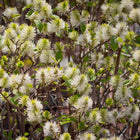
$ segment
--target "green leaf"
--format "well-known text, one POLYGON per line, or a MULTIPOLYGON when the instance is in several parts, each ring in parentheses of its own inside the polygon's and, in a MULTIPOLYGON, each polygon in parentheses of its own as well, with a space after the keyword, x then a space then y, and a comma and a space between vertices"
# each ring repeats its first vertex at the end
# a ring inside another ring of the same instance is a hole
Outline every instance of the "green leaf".
POLYGON ((84 62, 88 62, 89 60, 89 55, 87 55, 83 58, 84 62))
POLYGON ((93 2, 87 2, 86 5, 92 7, 93 6, 93 2))
POLYGON ((111 48, 114 52, 115 51, 118 49, 118 44, 116 40, 117 37, 113 35, 111 38, 111 48))
POLYGON ((140 44, 140 35, 135 38, 136 40, 135 39, 136 43, 140 44))
POLYGON ((51 140, 51 137, 45 137, 45 139, 43 140, 51 140))
POLYGON ((30 10, 27 14, 27 16, 31 16, 33 14, 34 10, 30 10))
POLYGON ((80 29, 82 33, 86 30, 86 25, 82 22, 80 25, 80 29))
POLYGON ((67 118, 62 119, 61 123, 60 121, 60 125, 63 125, 68 123, 75 122, 77 120, 73 117, 71 117, 67 118))
POLYGON ((63 55, 61 51, 57 51, 55 55, 55 58, 58 62, 58 60, 62 60, 63 59, 63 55))
POLYGON ((56 35, 61 38, 63 38, 63 36, 57 32, 56 31, 56 35))
POLYGON ((33 4, 30 4, 28 5, 24 7, 23 7, 22 11, 27 10, 25 9, 29 8, 33 6, 33 4))
POLYGON ((52 11, 53 14, 55 12, 58 11, 60 10, 58 8, 54 8, 52 11))
POLYGON ((85 127, 85 123, 83 122, 79 122, 78 124, 78 128, 79 130, 83 130, 85 127))
POLYGON ((27 133, 26 131, 24 134, 25 137, 29 135, 28 131, 27 133))
POLYGON ((43 25, 41 21, 39 20, 34 20, 36 26, 40 32, 42 31, 43 27, 43 25))

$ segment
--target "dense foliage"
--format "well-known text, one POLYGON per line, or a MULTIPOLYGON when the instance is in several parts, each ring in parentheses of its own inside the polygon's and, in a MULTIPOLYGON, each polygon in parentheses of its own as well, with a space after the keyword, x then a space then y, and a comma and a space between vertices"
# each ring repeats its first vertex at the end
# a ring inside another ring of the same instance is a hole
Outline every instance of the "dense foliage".
POLYGON ((97 140, 136 140, 140 139, 140 49, 140 0, 134 0, 64 0, 24 0, 4 0, 0 5, 0 89, 0 139, 5 140, 28 140, 97 140))

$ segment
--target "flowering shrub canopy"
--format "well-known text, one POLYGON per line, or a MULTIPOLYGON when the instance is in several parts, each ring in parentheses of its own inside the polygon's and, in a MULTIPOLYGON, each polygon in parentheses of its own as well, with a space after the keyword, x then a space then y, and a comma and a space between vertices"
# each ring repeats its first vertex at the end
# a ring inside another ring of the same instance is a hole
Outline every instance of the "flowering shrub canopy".
POLYGON ((0 20, 0 124, 0 131, 1 129, 0 139, 19 140, 37 140, 41 139, 48 140, 127 140, 140 138, 140 46, 140 0, 74 0, 70 1, 66 0, 54 0, 50 1, 46 0, 27 0, 25 1, 17 1, 11 5, 5 2, 0 5, 2 13, 0 20))

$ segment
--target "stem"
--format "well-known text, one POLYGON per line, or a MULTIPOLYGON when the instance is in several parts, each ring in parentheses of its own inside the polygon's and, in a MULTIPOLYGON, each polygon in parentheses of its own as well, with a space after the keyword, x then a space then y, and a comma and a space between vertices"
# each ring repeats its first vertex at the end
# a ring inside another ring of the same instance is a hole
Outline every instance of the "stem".
POLYGON ((117 75, 118 73, 120 60, 121 51, 122 47, 118 48, 117 58, 116 63, 114 75, 117 75))

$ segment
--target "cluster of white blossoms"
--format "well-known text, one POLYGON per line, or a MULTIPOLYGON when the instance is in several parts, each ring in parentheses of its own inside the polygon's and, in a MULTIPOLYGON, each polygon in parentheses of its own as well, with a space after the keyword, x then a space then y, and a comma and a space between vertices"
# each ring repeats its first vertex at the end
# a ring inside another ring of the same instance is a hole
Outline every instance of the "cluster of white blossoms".
POLYGON ((57 32, 60 33, 62 29, 63 30, 65 27, 65 23, 62 19, 58 17, 54 17, 54 19, 49 22, 51 23, 48 23, 48 31, 49 33, 53 33, 57 32))
POLYGON ((41 114, 43 110, 43 105, 40 103, 42 102, 36 99, 32 100, 29 99, 27 102, 27 106, 26 104, 27 108, 27 120, 30 122, 41 122, 42 121, 42 117, 41 114))
POLYGON ((73 105, 78 111, 82 113, 83 111, 87 111, 88 109, 92 108, 92 106, 93 102, 91 98, 87 96, 81 96, 83 97, 79 98, 77 102, 73 105))
POLYGON ((13 87, 11 88, 15 91, 15 95, 16 94, 18 90, 22 93, 25 94, 30 93, 31 92, 33 87, 32 84, 31 78, 28 73, 24 75, 23 74, 17 75, 13 74, 10 76, 9 77, 8 83, 9 87, 13 87))
POLYGON ((115 30, 116 32, 115 28, 112 27, 108 24, 103 24, 97 28, 96 35, 95 37, 98 41, 103 42, 109 40, 107 39, 111 39, 109 38, 113 35, 115 35, 115 30))
POLYGON ((57 126, 56 122, 53 122, 47 121, 44 126, 43 128, 44 134, 44 136, 50 136, 54 137, 57 136, 60 131, 58 125, 57 126))
POLYGON ((121 87, 123 84, 124 79, 119 76, 120 75, 114 75, 116 76, 112 76, 110 80, 110 85, 112 85, 114 87, 121 87))
POLYGON ((64 133, 61 135, 60 136, 59 140, 72 140, 71 137, 72 136, 68 133, 64 133))
POLYGON ((120 86, 122 87, 118 87, 116 91, 114 96, 117 101, 123 104, 126 104, 129 99, 129 98, 133 98, 131 95, 131 90, 124 86, 120 86))
POLYGON ((70 19, 72 26, 76 26, 75 27, 79 26, 81 22, 84 22, 88 21, 89 15, 89 13, 88 12, 83 10, 82 13, 82 15, 79 14, 81 13, 77 10, 73 10, 75 11, 72 11, 70 15, 70 19))
POLYGON ((135 105, 133 105, 129 106, 131 105, 128 106, 121 111, 118 115, 118 118, 128 117, 130 121, 131 120, 135 122, 137 122, 139 119, 140 115, 140 111, 139 107, 135 105))
POLYGON ((78 140, 96 140, 96 139, 95 135, 91 133, 86 132, 84 133, 79 135, 77 139, 78 140))
POLYGON ((39 39, 37 43, 37 57, 39 57, 40 61, 40 62, 45 63, 52 63, 53 61, 52 57, 54 57, 54 52, 55 51, 51 50, 50 45, 50 41, 48 39, 42 38, 43 39, 39 39))
POLYGON ((37 83, 42 84, 46 84, 46 85, 50 84, 50 83, 55 81, 62 77, 63 75, 63 70, 60 68, 54 67, 56 68, 52 67, 47 67, 45 70, 44 68, 37 70, 36 75, 36 77, 37 83))
POLYGON ((36 34, 35 33, 35 29, 31 26, 24 26, 25 27, 21 30, 21 34, 20 35, 22 40, 23 38, 24 42, 26 40, 33 40, 36 34))
POLYGON ((121 3, 121 8, 124 10, 126 10, 126 12, 131 12, 129 11, 133 9, 133 4, 134 4, 133 0, 122 0, 121 3))
POLYGON ((94 110, 90 113, 89 117, 89 121, 93 123, 100 123, 101 121, 101 116, 99 111, 94 110))
POLYGON ((140 8, 135 9, 133 8, 130 13, 129 17, 135 22, 140 23, 140 8))
POLYGON ((10 19, 11 18, 15 17, 14 16, 19 14, 16 8, 14 8, 10 7, 6 9, 3 13, 4 16, 10 19))
POLYGON ((30 7, 35 11, 31 13, 33 14, 30 14, 26 16, 31 20, 36 19, 42 20, 43 19, 49 18, 52 14, 52 9, 50 4, 49 6, 49 4, 44 1, 46 0, 34 0, 30 1, 27 1, 28 4, 32 4, 34 6, 30 7))
POLYGON ((64 74, 67 78, 71 78, 69 79, 70 81, 70 87, 75 89, 80 93, 84 94, 85 95, 90 93, 91 91, 91 86, 88 82, 88 77, 84 74, 80 74, 79 70, 77 68, 73 67, 69 67, 65 70, 65 74, 64 74))
POLYGON ((129 76, 130 82, 132 88, 135 88, 140 86, 140 75, 136 73, 134 73, 129 76))
POLYGON ((70 7, 69 2, 68 0, 67 0, 65 1, 64 1, 60 3, 59 2, 56 8, 59 10, 60 13, 64 13, 68 12, 70 7))

